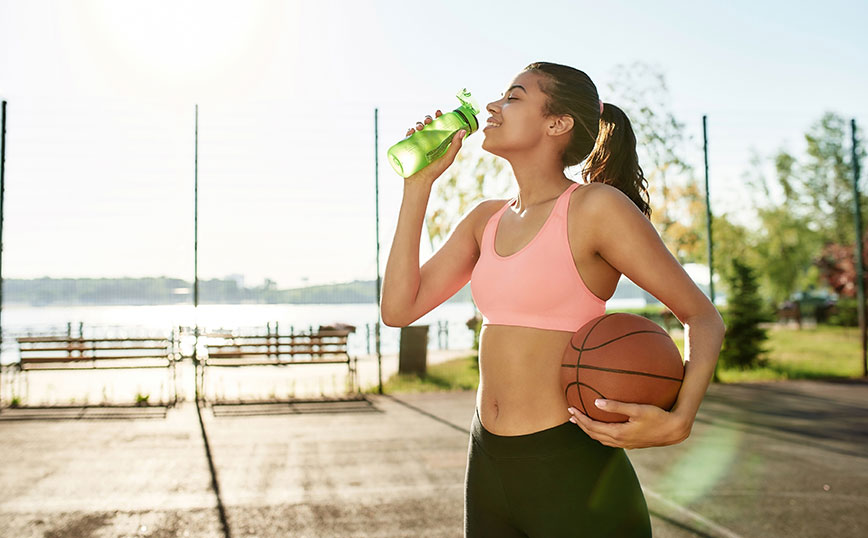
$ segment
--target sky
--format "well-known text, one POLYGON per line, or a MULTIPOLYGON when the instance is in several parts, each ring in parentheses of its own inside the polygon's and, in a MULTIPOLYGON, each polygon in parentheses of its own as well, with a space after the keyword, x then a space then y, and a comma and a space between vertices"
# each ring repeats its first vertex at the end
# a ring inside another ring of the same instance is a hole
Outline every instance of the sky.
MULTIPOLYGON (((0 98, 8 101, 2 271, 5 278, 194 277, 194 218, 198 220, 199 279, 243 275, 245 285, 260 285, 267 277, 282 287, 376 278, 375 170, 378 158, 380 273, 385 267, 401 202, 403 180, 387 165, 386 152, 423 115, 457 107, 456 91, 467 87, 482 105, 495 99, 526 64, 539 60, 567 64, 587 72, 607 103, 623 89, 611 87, 616 66, 643 62, 662 72, 669 88, 669 108, 694 140, 683 152, 703 182, 702 115, 708 115, 711 210, 750 222, 743 177, 752 150, 765 156, 782 147, 800 155, 804 150, 803 133, 827 111, 868 126, 867 2, 730 2, 440 1, 434 3, 387 1, 94 1, 0 0, 0 98), (194 174, 198 174, 198 214, 194 216, 194 174)), ((479 154, 482 132, 469 135, 461 152, 479 154)), ((432 254, 426 240, 420 246, 421 263, 432 254)))

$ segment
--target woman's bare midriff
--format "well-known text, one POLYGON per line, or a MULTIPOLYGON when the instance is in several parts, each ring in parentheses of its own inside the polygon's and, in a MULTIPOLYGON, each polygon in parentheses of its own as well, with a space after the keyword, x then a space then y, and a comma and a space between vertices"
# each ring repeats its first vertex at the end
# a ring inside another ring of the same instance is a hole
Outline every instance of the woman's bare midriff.
POLYGON ((514 326, 486 324, 482 329, 479 348, 480 382, 477 394, 477 405, 483 426, 492 433, 508 436, 532 433, 556 426, 569 420, 568 405, 560 385, 560 366, 564 351, 573 333, 569 332, 514 326))

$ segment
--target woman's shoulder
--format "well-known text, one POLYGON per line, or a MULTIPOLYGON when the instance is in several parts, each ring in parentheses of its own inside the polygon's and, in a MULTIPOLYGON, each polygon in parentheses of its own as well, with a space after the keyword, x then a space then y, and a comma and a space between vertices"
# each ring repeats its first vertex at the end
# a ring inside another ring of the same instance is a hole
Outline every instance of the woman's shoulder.
POLYGON ((617 211, 619 205, 627 204, 632 205, 633 203, 625 193, 613 185, 599 182, 592 182, 590 183, 582 183, 571 194, 570 212, 581 212, 586 214, 591 209, 605 213, 612 210, 617 211))
POLYGON ((496 213, 513 199, 509 199, 494 198, 490 199, 485 199, 478 201, 472 209, 467 212, 467 217, 472 223, 476 235, 481 237, 481 233, 487 224, 496 213))
POLYGON ((512 200, 513 199, 490 198, 492 199, 484 199, 477 201, 475 205, 468 213, 469 214, 479 218, 483 218, 486 220, 512 200))
POLYGON ((484 212, 491 211, 495 211, 501 208, 506 204, 510 202, 514 198, 492 198, 479 201, 477 205, 480 211, 484 212))

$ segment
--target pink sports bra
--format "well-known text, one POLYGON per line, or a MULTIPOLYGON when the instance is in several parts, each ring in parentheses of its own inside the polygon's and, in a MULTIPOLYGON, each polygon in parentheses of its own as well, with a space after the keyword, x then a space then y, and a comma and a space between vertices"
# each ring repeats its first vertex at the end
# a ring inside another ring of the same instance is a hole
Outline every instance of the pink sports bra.
POLYGON ((499 256, 494 246, 497 227, 505 211, 517 202, 515 198, 498 210, 487 222, 483 232, 480 256, 471 274, 471 294, 483 317, 483 324, 511 325, 574 332, 588 321, 605 313, 606 302, 595 295, 587 288, 575 266, 567 235, 567 211, 571 193, 580 185, 575 182, 559 196, 551 213, 536 236, 529 243, 511 256, 499 256))

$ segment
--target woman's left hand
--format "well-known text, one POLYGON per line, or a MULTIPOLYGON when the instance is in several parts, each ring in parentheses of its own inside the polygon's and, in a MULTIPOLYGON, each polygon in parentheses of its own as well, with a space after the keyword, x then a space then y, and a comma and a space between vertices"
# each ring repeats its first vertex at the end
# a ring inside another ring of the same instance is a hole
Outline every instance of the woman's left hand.
POLYGON ((692 421, 686 421, 681 417, 654 405, 628 403, 611 400, 597 400, 597 402, 605 402, 605 407, 599 407, 608 412, 619 413, 630 417, 626 423, 609 423, 594 420, 573 408, 568 409, 573 418, 569 419, 580 427, 591 437, 604 445, 629 449, 673 445, 681 442, 688 437, 692 426, 692 421))

